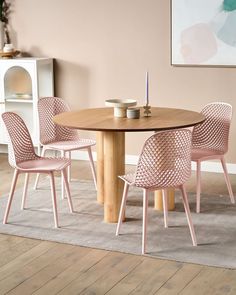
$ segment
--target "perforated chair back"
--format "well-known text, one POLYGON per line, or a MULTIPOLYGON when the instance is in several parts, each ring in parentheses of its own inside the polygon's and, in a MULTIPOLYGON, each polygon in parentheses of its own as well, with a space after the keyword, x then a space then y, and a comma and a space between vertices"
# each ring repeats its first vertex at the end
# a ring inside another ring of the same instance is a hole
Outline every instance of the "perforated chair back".
POLYGON ((229 104, 221 102, 215 102, 206 105, 201 112, 205 116, 206 120, 202 123, 194 127, 192 137, 192 147, 198 149, 197 148, 217 151, 225 154, 228 150, 228 144, 229 132, 232 115, 232 106, 229 104))
POLYGON ((6 112, 2 114, 2 118, 6 127, 8 133, 9 139, 9 145, 8 143, 9 150, 8 152, 9 162, 12 167, 16 168, 18 163, 29 160, 33 160, 39 158, 35 153, 34 148, 30 134, 27 127, 24 122, 20 116, 13 112, 6 112))
POLYGON ((186 129, 175 129, 177 130, 165 131, 156 133, 148 138, 144 144, 137 166, 134 183, 135 186, 146 188, 153 188, 158 187, 162 188, 169 187, 176 187, 182 184, 190 177, 191 171, 191 131, 186 129))
POLYGON ((46 144, 61 141, 74 140, 78 140, 79 136, 77 131, 70 128, 65 127, 57 125, 53 121, 53 117, 58 114, 65 112, 70 111, 68 104, 63 99, 56 97, 44 97, 38 100, 39 127, 40 125, 40 140, 41 144, 46 144))

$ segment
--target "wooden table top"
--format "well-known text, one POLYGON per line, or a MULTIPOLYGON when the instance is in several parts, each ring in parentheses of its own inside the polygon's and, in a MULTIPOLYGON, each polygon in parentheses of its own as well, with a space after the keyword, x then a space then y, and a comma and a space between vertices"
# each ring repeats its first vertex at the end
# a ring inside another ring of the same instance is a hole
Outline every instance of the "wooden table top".
POLYGON ((99 131, 122 131, 126 132, 147 131, 173 129, 193 126, 204 121, 204 116, 200 113, 188 110, 171 108, 166 108, 152 107, 150 112, 152 112, 150 117, 144 117, 142 109, 141 110, 141 115, 139 119, 118 118, 113 116, 113 108, 97 108, 85 109, 77 111, 72 111, 59 114, 54 117, 54 122, 60 125, 76 129, 99 131))

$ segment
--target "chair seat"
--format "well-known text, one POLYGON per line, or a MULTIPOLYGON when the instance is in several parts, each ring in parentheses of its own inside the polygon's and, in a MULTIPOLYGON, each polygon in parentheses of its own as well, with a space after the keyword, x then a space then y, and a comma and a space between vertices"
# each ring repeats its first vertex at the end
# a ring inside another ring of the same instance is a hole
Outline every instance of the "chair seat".
POLYGON ((130 185, 132 185, 134 183, 135 177, 135 173, 130 173, 128 174, 119 176, 119 178, 120 178, 124 181, 128 183, 130 185))
POLYGON ((74 140, 60 141, 44 144, 44 146, 50 149, 59 150, 70 151, 74 150, 81 149, 92 146, 96 144, 96 142, 95 140, 85 139, 77 139, 79 140, 74 140))
POLYGON ((192 161, 196 161, 200 159, 204 159, 217 158, 219 156, 224 155, 224 153, 216 150, 204 149, 196 148, 195 150, 194 147, 191 151, 191 159, 192 161))
POLYGON ((151 190, 156 190, 162 189, 179 187, 181 185, 181 181, 178 179, 173 180, 171 177, 169 180, 168 175, 170 174, 174 171, 172 170, 166 170, 165 173, 160 173, 160 176, 157 175, 155 179, 156 183, 157 184, 153 185, 154 178, 150 178, 147 182, 145 186, 142 186, 137 183, 135 183, 135 173, 131 173, 124 175, 119 176, 119 178, 126 182, 128 185, 132 185, 131 186, 135 184, 136 187, 142 187, 151 190), (161 181, 161 177, 163 177, 163 175, 166 175, 166 180, 165 182, 161 181), (157 182, 158 178, 160 178, 160 183, 157 182))
POLYGON ((17 164, 17 168, 22 170, 26 172, 40 172, 55 171, 59 171, 65 168, 70 165, 70 161, 69 159, 59 158, 40 158, 33 160, 29 160, 21 162, 17 164))

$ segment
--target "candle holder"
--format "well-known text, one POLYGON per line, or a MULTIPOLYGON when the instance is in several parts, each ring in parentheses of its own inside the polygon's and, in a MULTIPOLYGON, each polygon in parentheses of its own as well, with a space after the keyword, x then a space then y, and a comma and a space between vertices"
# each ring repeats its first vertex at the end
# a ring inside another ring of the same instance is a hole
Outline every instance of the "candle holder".
POLYGON ((151 106, 147 104, 144 106, 143 105, 144 111, 144 117, 150 117, 151 115, 151 106))

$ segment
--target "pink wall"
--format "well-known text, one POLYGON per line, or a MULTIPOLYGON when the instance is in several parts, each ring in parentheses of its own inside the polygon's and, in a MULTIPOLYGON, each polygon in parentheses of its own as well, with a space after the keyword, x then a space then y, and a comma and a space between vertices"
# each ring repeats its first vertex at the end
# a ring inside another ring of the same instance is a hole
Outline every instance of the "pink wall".
MULTIPOLYGON (((114 98, 136 98, 141 106, 144 101, 145 79, 145 71, 149 69, 150 81, 150 104, 156 106, 177 107, 200 111, 204 104, 215 101, 224 101, 230 103, 236 108, 236 68, 174 67, 170 65, 170 0, 164 0, 15 0, 12 5, 13 12, 11 16, 11 36, 15 47, 34 56, 45 56, 55 58, 55 85, 56 95, 66 98, 73 109, 92 107, 103 107, 105 99, 114 98)), ((143 141, 149 134, 128 134, 127 139, 127 154, 138 154, 143 141), (134 140, 141 144, 133 145, 134 140)), ((227 158, 227 162, 236 164, 236 143, 235 139, 236 131, 236 116, 234 116, 231 132, 230 148, 227 158)), ((87 136, 94 137, 94 133, 87 136)))

